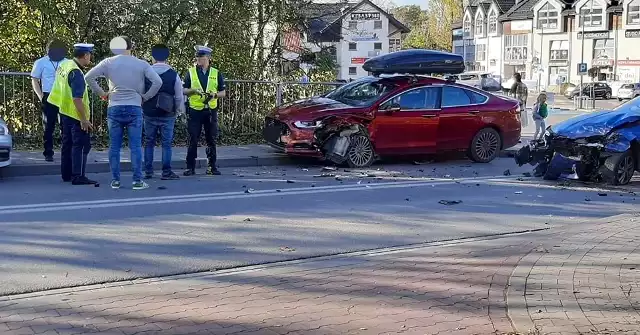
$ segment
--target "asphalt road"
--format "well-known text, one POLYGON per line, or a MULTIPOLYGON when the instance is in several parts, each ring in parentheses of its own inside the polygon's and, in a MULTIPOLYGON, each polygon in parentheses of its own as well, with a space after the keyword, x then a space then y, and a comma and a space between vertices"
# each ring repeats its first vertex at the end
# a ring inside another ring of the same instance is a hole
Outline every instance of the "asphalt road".
POLYGON ((151 189, 133 192, 128 183, 129 175, 123 175, 124 189, 112 190, 107 186, 111 176, 104 174, 90 176, 103 184, 97 188, 64 184, 55 176, 15 178, 0 181, 0 295, 120 280, 209 270, 282 260, 438 240, 506 233, 534 229, 550 229, 635 210, 639 201, 628 189, 604 190, 582 184, 560 185, 522 176, 530 167, 517 168, 510 159, 499 159, 490 164, 473 164, 467 161, 453 161, 415 165, 381 165, 366 171, 322 171, 319 166, 222 170, 225 175, 213 177, 201 176, 174 181, 151 180, 151 189), (441 200, 463 202, 453 205, 440 204, 441 200), (503 175, 508 168, 511 174, 503 175))

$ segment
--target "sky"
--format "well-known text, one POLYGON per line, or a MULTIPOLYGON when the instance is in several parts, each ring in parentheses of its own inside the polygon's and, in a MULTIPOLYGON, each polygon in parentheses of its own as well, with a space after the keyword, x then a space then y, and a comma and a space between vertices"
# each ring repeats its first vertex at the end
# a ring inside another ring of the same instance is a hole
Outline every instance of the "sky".
POLYGON ((423 9, 427 9, 427 0, 393 0, 393 3, 397 6, 414 5, 418 5, 423 9))

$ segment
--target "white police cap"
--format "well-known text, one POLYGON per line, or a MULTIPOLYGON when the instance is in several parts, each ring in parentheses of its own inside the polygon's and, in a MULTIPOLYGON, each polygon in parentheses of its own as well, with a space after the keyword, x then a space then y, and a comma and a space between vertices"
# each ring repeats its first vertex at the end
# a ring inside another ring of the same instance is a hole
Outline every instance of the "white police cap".
POLYGON ((86 43, 77 43, 73 46, 75 50, 80 51, 89 52, 93 52, 94 46, 94 44, 86 43))
POLYGON ((193 48, 196 50, 196 55, 201 56, 209 55, 212 53, 212 49, 206 46, 198 45, 193 48))

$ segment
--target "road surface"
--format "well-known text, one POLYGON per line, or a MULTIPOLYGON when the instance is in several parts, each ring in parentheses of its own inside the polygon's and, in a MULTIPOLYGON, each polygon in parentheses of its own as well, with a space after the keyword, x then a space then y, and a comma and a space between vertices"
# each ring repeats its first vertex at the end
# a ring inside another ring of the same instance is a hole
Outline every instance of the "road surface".
MULTIPOLYGON (((111 176, 104 174, 90 176, 103 184, 99 188, 67 185, 52 176, 0 180, 0 212, 2 233, 0 237, 0 295, 11 294, 137 278, 186 273, 346 252, 456 238, 499 234, 567 225, 635 210, 638 204, 635 195, 624 189, 604 191, 587 186, 561 186, 522 176, 530 167, 516 168, 511 159, 499 159, 489 164, 473 164, 465 160, 423 164, 377 166, 367 171, 323 171, 319 166, 223 170, 224 176, 186 178, 176 181, 151 180, 151 189, 135 192, 129 187, 114 191, 107 186, 111 176), (462 201, 458 204, 441 204, 441 202, 462 201), (607 192, 608 196, 598 196, 598 192, 607 192)), ((128 187, 130 175, 123 175, 123 184, 128 187)))

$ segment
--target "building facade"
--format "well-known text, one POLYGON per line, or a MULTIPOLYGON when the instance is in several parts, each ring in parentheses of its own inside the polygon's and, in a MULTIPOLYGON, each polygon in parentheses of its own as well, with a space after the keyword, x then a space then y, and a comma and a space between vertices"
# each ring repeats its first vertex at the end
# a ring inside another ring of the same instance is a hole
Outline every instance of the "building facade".
POLYGON ((534 81, 543 89, 565 83, 576 83, 593 80, 588 74, 582 77, 578 70, 580 63, 585 63, 594 80, 617 82, 640 82, 640 15, 640 0, 609 1, 605 0, 519 0, 514 2, 480 0, 480 2, 465 4, 463 20, 460 25, 453 28, 454 52, 459 53, 461 43, 464 49, 462 53, 468 70, 483 70, 506 79, 518 72, 527 80, 534 81), (459 29, 462 29, 463 40, 459 40, 459 29))
POLYGON ((293 61, 304 50, 315 52, 322 50, 331 50, 338 66, 338 79, 343 80, 357 79, 369 74, 361 68, 367 59, 383 54, 400 50, 404 36, 409 32, 408 28, 388 13, 368 0, 355 3, 340 2, 336 3, 320 3, 312 4, 305 16, 307 17, 301 31, 296 33, 301 35, 301 42, 296 50, 287 50, 286 58, 293 61))

